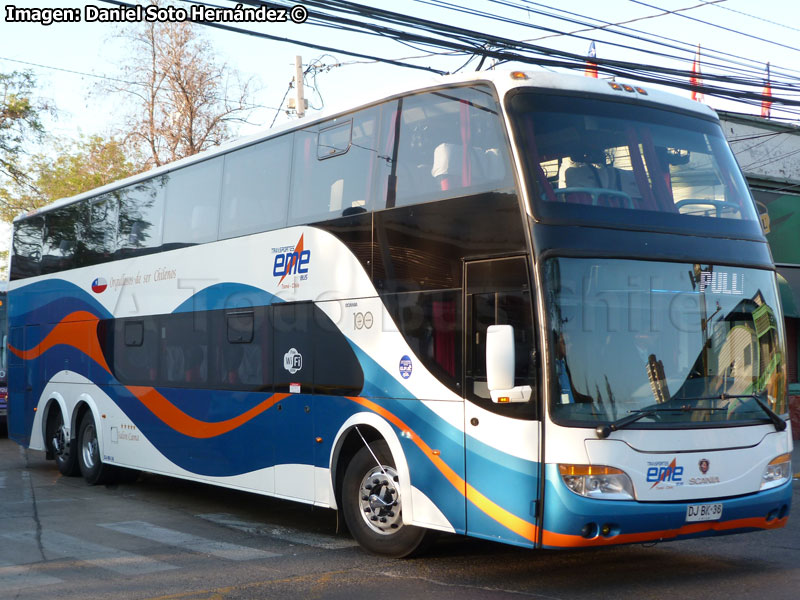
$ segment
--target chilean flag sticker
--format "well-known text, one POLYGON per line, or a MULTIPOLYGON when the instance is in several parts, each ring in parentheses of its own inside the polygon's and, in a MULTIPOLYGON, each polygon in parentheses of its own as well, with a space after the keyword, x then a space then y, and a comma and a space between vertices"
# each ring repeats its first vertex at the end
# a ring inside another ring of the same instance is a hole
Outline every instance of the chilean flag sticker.
POLYGON ((103 278, 99 277, 94 280, 91 285, 93 293, 99 294, 105 291, 107 287, 107 281, 103 278))

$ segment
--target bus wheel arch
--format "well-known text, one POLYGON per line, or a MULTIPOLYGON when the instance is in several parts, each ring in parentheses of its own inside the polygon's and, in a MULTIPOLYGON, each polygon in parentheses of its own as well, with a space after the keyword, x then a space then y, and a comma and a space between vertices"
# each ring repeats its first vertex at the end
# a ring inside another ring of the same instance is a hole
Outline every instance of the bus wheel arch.
POLYGON ((47 401, 42 422, 43 439, 47 457, 55 460, 58 469, 61 474, 67 476, 79 476, 79 468, 77 460, 77 443, 74 427, 67 428, 66 423, 72 421, 66 417, 67 413, 66 404, 60 394, 55 394, 47 401))
MULTIPOLYGON (((388 445, 402 480, 402 492, 406 497, 410 497, 411 491, 409 467, 396 432, 390 424, 377 414, 370 412, 361 412, 353 415, 342 424, 337 433, 332 447, 329 462, 331 491, 330 496, 334 501, 330 508, 338 509, 341 492, 341 485, 348 464, 358 450, 365 445, 361 435, 369 442, 382 438, 388 445)), ((405 516, 406 521, 410 520, 412 515, 409 507, 409 511, 405 516)))
POLYGON ((410 525, 412 500, 408 465, 396 434, 386 421, 371 413, 354 415, 340 430, 331 455, 331 475, 336 501, 349 531, 362 547, 373 553, 397 558, 409 556, 423 551, 430 543, 432 531, 410 525))

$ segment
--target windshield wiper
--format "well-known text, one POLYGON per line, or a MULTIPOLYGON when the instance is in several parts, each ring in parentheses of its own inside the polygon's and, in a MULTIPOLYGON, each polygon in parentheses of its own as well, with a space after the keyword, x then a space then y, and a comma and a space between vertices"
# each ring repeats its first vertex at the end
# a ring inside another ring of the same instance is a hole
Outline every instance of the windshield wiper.
POLYGON ((775 427, 776 431, 784 431, 786 428, 786 422, 766 404, 762 398, 755 394, 730 394, 722 393, 716 396, 685 398, 680 398, 680 400, 688 400, 692 401, 703 400, 723 400, 738 398, 752 398, 756 403, 768 417, 775 427))
POLYGON ((768 406, 761 397, 755 394, 749 394, 731 395, 722 393, 724 394, 720 394, 719 398, 723 400, 730 398, 750 398, 754 399, 759 407, 763 410, 775 427, 776 431, 784 431, 787 426, 785 420, 783 419, 768 406))
POLYGON ((605 439, 614 431, 624 428, 633 423, 643 418, 650 416, 659 412, 686 412, 699 411, 724 410, 715 408, 697 408, 686 406, 679 406, 668 408, 666 407, 654 406, 645 409, 634 411, 630 415, 621 418, 611 423, 597 426, 595 430, 597 436, 601 439, 605 439))

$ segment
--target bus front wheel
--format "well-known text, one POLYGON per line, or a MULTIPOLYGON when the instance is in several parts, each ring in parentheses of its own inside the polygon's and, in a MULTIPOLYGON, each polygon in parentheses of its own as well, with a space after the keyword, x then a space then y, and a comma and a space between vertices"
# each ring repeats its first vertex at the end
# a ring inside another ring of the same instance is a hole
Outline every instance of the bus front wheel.
POLYGON ((342 512, 347 525, 355 540, 364 548, 376 554, 397 558, 407 557, 422 552, 430 542, 432 532, 426 529, 402 524, 402 501, 398 474, 386 441, 378 440, 360 449, 351 460, 346 470, 342 490, 342 512))

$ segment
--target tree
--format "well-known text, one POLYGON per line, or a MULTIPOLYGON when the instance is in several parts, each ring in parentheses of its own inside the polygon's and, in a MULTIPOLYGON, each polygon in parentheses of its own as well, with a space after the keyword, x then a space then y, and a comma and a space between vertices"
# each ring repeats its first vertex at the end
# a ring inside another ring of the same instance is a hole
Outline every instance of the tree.
POLYGON ((216 59, 209 42, 200 35, 196 25, 188 22, 166 23, 153 22, 138 24, 124 30, 120 37, 129 41, 131 49, 129 62, 124 66, 122 79, 128 83, 110 90, 125 93, 133 100, 126 119, 124 132, 125 140, 147 156, 147 167, 157 166, 200 152, 232 138, 231 124, 246 121, 250 81, 242 83, 238 73, 216 59))
POLYGON ((0 185, 11 183, 15 185, 25 185, 27 178, 24 168, 20 161, 27 153, 26 143, 40 140, 44 133, 40 118, 41 114, 51 110, 47 104, 32 97, 36 81, 30 72, 15 71, 10 73, 0 73, 0 185))
POLYGON ((58 199, 73 196, 124 178, 143 170, 143 165, 127 156, 122 142, 113 138, 108 139, 96 135, 80 138, 78 142, 57 141, 55 145, 54 158, 49 154, 37 154, 30 157, 27 167, 28 174, 24 182, 14 182, 0 188, 0 219, 11 221, 18 213, 36 209, 58 199))

